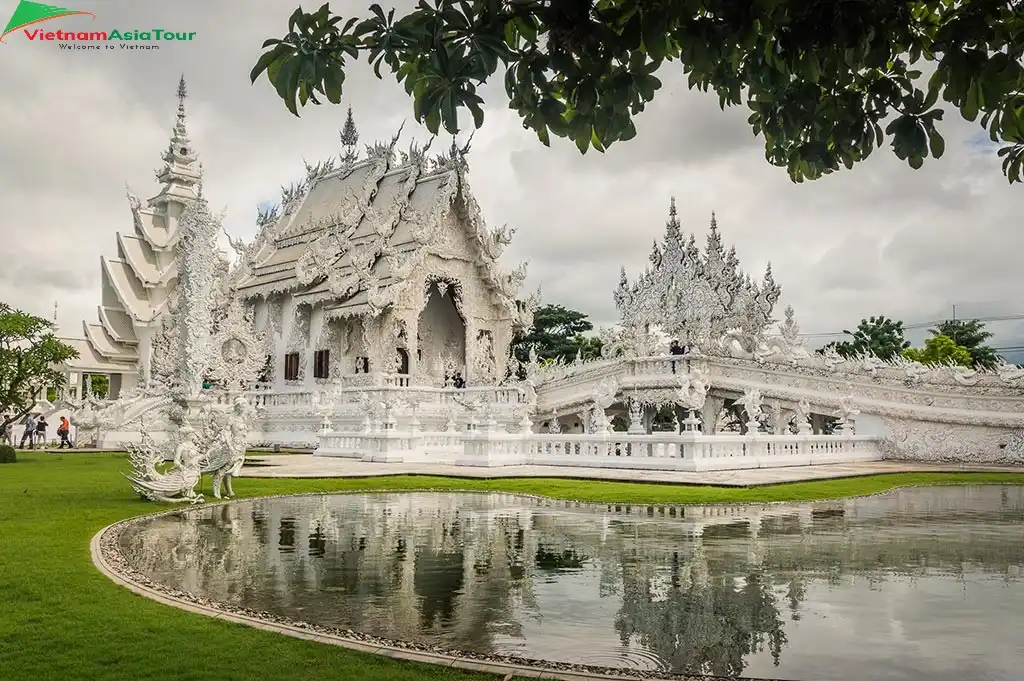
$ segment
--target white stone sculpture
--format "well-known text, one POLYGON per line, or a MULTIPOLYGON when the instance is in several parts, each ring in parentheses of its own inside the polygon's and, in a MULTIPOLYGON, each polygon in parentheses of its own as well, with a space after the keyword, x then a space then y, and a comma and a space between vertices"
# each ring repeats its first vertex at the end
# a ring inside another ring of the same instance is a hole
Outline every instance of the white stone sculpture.
POLYGON ((155 443, 149 434, 143 431, 141 443, 128 445, 129 456, 132 472, 125 475, 135 492, 146 500, 169 503, 202 503, 203 497, 194 491, 201 478, 201 455, 195 443, 196 433, 186 421, 178 430, 176 440, 160 444, 155 443), (170 467, 165 463, 169 457, 171 461, 170 467))
POLYGON ((761 391, 753 388, 745 391, 740 401, 743 405, 747 420, 746 425, 748 432, 757 432, 759 425, 759 417, 761 413, 763 398, 761 391))
POLYGON ((234 401, 231 411, 226 413, 211 409, 207 409, 205 423, 207 430, 204 434, 207 441, 211 443, 202 460, 201 472, 212 477, 213 498, 221 499, 222 483, 228 497, 233 497, 232 479, 240 473, 245 461, 248 444, 248 423, 254 415, 252 408, 243 396, 237 396, 234 401))
POLYGON ((854 396, 849 395, 840 399, 839 404, 839 408, 836 416, 842 424, 842 428, 844 432, 854 433, 855 420, 860 411, 856 406, 854 396))
POLYGON ((762 283, 755 283, 741 270, 734 249, 724 249, 714 214, 703 253, 696 245, 695 236, 683 237, 673 197, 663 240, 655 245, 650 258, 651 266, 631 285, 623 269, 614 297, 624 326, 638 328, 660 327, 670 336, 691 347, 704 348, 711 346, 729 329, 738 328, 749 334, 759 335, 771 321, 772 308, 782 293, 775 282, 769 264, 762 283))
POLYGON ((679 404, 689 410, 696 411, 702 410, 706 402, 710 386, 705 377, 705 372, 693 367, 688 373, 680 375, 680 387, 676 389, 679 404))
POLYGON ((811 406, 807 399, 802 399, 797 403, 796 416, 796 422, 798 430, 801 434, 805 434, 811 431, 811 406))

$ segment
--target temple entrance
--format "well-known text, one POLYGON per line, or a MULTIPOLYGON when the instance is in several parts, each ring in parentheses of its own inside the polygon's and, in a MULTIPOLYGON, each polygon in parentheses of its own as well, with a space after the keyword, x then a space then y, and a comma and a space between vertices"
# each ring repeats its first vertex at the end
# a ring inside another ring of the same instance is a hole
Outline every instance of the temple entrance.
POLYGON ((418 319, 419 356, 422 362, 422 371, 442 381, 446 376, 450 378, 457 373, 464 377, 466 373, 466 356, 465 321, 456 306, 454 298, 455 293, 449 281, 433 282, 429 287, 426 303, 418 319))
POLYGON ((405 375, 409 374, 410 364, 410 360, 408 352, 405 348, 400 347, 397 348, 398 362, 398 373, 405 375))

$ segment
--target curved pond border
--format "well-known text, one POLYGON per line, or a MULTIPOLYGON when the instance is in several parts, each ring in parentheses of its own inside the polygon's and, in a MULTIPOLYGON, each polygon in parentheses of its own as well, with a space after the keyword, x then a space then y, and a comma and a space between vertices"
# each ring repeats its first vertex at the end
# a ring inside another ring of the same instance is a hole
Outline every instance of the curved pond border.
MULTIPOLYGON (((130 526, 162 516, 237 503, 249 503, 269 499, 334 496, 433 493, 489 494, 481 490, 424 489, 387 490, 370 489, 301 493, 247 497, 218 502, 175 507, 122 520, 101 529, 90 541, 90 552, 94 566, 115 583, 151 600, 187 611, 301 639, 340 646, 355 651, 377 654, 395 659, 492 674, 509 681, 514 677, 524 678, 558 679, 566 681, 634 681, 639 680, 706 681, 722 677, 691 675, 561 663, 506 655, 489 655, 438 648, 417 643, 375 637, 354 630, 327 627, 281 617, 271 613, 241 608, 168 587, 152 580, 133 568, 120 550, 120 535, 130 526)), ((504 494, 566 506, 635 506, 674 507, 719 505, 758 507, 836 501, 832 499, 707 504, 621 503, 565 500, 526 493, 498 492, 504 494)), ((873 494, 838 498, 845 499, 883 496, 905 488, 943 486, 937 485, 908 485, 873 494)), ((727 681, 772 681, 768 679, 751 677, 734 677, 727 681)))

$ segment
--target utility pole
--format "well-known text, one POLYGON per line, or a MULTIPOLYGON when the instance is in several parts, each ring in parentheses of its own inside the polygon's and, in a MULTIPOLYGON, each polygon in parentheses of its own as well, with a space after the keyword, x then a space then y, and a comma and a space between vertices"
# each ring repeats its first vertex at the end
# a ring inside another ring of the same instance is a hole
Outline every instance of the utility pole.
POLYGON ((956 306, 954 303, 952 306, 952 321, 956 321, 957 320, 956 313, 956 306))

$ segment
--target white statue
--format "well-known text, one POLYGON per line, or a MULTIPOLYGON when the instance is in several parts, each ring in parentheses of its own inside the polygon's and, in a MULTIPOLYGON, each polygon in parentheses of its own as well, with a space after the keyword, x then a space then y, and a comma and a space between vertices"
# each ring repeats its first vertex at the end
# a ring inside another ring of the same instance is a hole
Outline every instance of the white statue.
POLYGON ((232 479, 240 473, 244 463, 247 449, 248 421, 252 415, 250 406, 243 396, 235 399, 231 412, 225 415, 227 421, 211 410, 207 412, 209 433, 213 443, 205 456, 201 472, 212 476, 213 497, 217 499, 221 499, 221 488, 223 483, 228 497, 233 497, 232 479))
POLYGON ((840 399, 839 404, 839 409, 836 415, 842 424, 844 431, 848 430, 852 433, 854 426, 856 417, 861 411, 855 407, 854 397, 851 395, 840 399))
POLYGON ((201 478, 200 454, 195 444, 196 433, 186 421, 178 431, 178 441, 174 449, 171 466, 165 471, 168 446, 159 447, 146 432, 142 432, 141 444, 129 444, 128 449, 133 473, 124 475, 130 482, 134 491, 146 500, 177 504, 181 502, 202 503, 203 497, 194 491, 201 478))
POLYGON ((811 406, 807 399, 802 399, 797 403, 796 420, 798 431, 802 434, 807 433, 811 428, 810 420, 811 416, 811 406))
POLYGON ((680 404, 687 409, 697 411, 703 409, 711 385, 706 381, 704 372, 698 369, 693 369, 688 373, 680 376, 680 387, 676 389, 676 394, 680 404))
POLYGON ((761 410, 763 400, 761 391, 757 389, 747 389, 740 401, 743 405, 747 416, 748 422, 756 422, 761 410))

